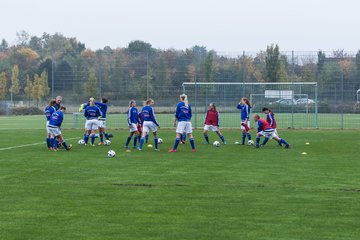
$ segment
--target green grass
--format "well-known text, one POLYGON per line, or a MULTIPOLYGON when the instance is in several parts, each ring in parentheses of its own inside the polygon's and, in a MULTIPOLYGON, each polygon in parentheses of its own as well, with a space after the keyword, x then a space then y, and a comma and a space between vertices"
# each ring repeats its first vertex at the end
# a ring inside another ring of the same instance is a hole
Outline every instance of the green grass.
MULTIPOLYGON (((318 114, 318 125, 319 129, 360 129, 360 114, 344 114, 342 119, 341 114, 318 114)), ((5 129, 43 129, 45 125, 45 116, 0 116, 0 130, 5 129)), ((276 115, 278 128, 283 129, 291 128, 310 129, 315 129, 315 118, 314 114, 295 113, 293 116, 289 114, 280 113, 276 115)), ((63 123, 64 128, 71 128, 82 129, 84 125, 85 120, 82 114, 76 113, 74 116, 72 113, 66 114, 64 124, 63 123)), ((238 128, 240 123, 239 117, 239 113, 225 113, 221 115, 221 127, 226 128, 238 128)), ((126 114, 109 114, 107 121, 107 126, 111 128, 127 128, 126 114)), ((159 123, 162 127, 171 128, 173 120, 173 114, 157 114, 156 116, 159 123)), ((203 126, 204 116, 203 112, 193 116, 193 127, 202 128, 203 126)), ((250 124, 254 125, 253 120, 250 124)))
MULTIPOLYGON (((223 131, 230 144, 216 148, 202 144, 202 132, 196 131, 195 136, 198 152, 191 154, 189 144, 179 146, 179 153, 166 153, 174 141, 174 132, 169 130, 159 130, 160 137, 165 140, 160 152, 154 152, 152 148, 145 148, 142 152, 134 151, 127 153, 122 149, 128 131, 111 130, 115 136, 110 147, 102 146, 88 147, 75 144, 82 134, 81 130, 63 130, 64 135, 74 146, 72 151, 51 152, 45 149, 45 144, 22 147, 4 150, 4 148, 42 142, 45 130, 9 130, 1 129, 0 134, 1 144, 0 153, 0 239, 182 239, 315 239, 360 239, 359 221, 360 217, 359 149, 360 141, 353 131, 300 131, 294 130, 280 131, 281 135, 292 144, 292 149, 280 149, 272 142, 260 149, 232 144, 239 138, 239 131, 223 131), (108 149, 114 149, 117 153, 116 158, 106 158, 108 149)), ((16 118, 11 118, 9 124, 17 123, 20 128, 27 128, 16 118)), ((211 140, 217 140, 216 135, 210 134, 211 140)))

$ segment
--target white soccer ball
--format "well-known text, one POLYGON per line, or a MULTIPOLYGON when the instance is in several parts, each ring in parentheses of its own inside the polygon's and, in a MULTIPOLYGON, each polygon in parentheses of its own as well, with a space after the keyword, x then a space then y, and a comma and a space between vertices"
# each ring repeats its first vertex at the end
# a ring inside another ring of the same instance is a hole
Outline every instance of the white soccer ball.
POLYGON ((109 150, 108 153, 108 157, 111 158, 115 157, 116 154, 114 150, 109 150))
POLYGON ((218 141, 214 141, 213 146, 215 147, 219 147, 220 146, 220 142, 218 141))
POLYGON ((84 145, 85 143, 86 142, 82 139, 81 138, 78 142, 79 145, 84 145))
POLYGON ((158 139, 158 143, 161 144, 163 143, 163 139, 159 138, 158 139))
POLYGON ((109 140, 105 140, 104 144, 107 146, 111 145, 111 141, 109 140))
POLYGON ((249 140, 248 143, 248 145, 253 145, 254 143, 254 141, 253 140, 249 140))

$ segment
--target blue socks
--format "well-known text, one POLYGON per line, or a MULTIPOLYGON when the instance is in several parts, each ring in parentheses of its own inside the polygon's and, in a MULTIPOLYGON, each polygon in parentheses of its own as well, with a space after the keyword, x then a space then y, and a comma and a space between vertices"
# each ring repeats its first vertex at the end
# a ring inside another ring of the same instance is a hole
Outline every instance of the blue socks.
POLYGON ((58 149, 58 140, 55 138, 53 142, 53 147, 54 149, 58 149))
POLYGON ((181 136, 181 141, 184 142, 186 141, 186 133, 183 133, 181 136))
POLYGON ((189 140, 191 145, 191 147, 194 151, 195 147, 194 138, 190 138, 189 140))
POLYGON ((223 143, 225 143, 225 139, 223 135, 221 135, 219 136, 223 143))
POLYGON ((131 140, 131 137, 129 136, 126 141, 125 147, 128 148, 128 146, 131 140))
POLYGON ((107 141, 108 139, 109 141, 109 134, 105 132, 104 134, 107 141))
POLYGON ((243 133, 242 136, 242 143, 244 146, 245 143, 246 133, 243 133))
POLYGON ((141 137, 139 146, 139 150, 142 150, 142 147, 144 143, 145 138, 141 137))
POLYGON ((289 145, 284 139, 280 138, 280 144, 282 144, 282 143, 286 145, 286 146, 290 146, 289 145))
POLYGON ((207 143, 209 143, 209 140, 208 135, 204 134, 204 137, 207 143))
POLYGON ((91 144, 93 145, 95 141, 95 134, 91 134, 91 144))
POLYGON ((173 148, 173 150, 176 150, 180 142, 180 138, 176 138, 175 141, 173 148))
POLYGON ((138 137, 139 136, 135 135, 133 145, 134 148, 136 148, 137 144, 138 137))
POLYGON ((266 145, 266 144, 268 141, 270 139, 265 137, 263 141, 262 145, 266 145))
POLYGON ((145 137, 146 143, 148 143, 149 136, 148 133, 145 137))
POLYGON ((46 138, 47 147, 50 148, 51 148, 50 142, 50 138, 46 138))
POLYGON ((99 133, 100 138, 100 142, 103 142, 103 133, 99 133))
POLYGON ((256 138, 256 147, 260 147, 260 138, 258 135, 256 138))
POLYGON ((158 149, 158 138, 156 137, 154 137, 155 150, 158 149))
POLYGON ((247 132, 248 140, 251 140, 251 135, 252 134, 248 133, 247 132))
POLYGON ((85 144, 87 144, 89 139, 89 135, 87 134, 85 134, 84 138, 85 144))

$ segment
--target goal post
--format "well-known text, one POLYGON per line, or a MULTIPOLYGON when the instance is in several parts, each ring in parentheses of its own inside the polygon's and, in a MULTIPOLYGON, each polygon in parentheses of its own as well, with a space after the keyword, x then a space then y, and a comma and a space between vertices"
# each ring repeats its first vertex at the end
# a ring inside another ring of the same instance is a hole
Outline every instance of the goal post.
POLYGON ((203 127, 203 115, 211 102, 216 103, 221 115, 221 127, 226 128, 239 128, 239 111, 236 106, 242 97, 247 97, 254 106, 251 113, 261 113, 262 107, 267 107, 273 110, 277 115, 277 120, 280 128, 318 128, 318 95, 317 82, 281 82, 277 83, 223 82, 185 82, 182 84, 183 92, 188 95, 193 108, 194 122, 194 128, 203 127))

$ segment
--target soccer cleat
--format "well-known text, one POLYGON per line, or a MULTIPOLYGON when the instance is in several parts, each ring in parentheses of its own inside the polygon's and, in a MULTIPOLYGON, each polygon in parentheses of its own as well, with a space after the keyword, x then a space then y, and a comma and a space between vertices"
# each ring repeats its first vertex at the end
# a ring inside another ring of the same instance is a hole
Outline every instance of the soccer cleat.
POLYGON ((98 145, 104 145, 104 142, 99 142, 98 145))
POLYGON ((158 149, 154 149, 154 151, 161 151, 158 149))
POLYGON ((180 144, 185 144, 186 142, 185 141, 181 141, 180 144))
POLYGON ((90 146, 95 147, 95 144, 90 144, 90 146))
POLYGON ((133 149, 137 149, 137 146, 133 146, 133 149))
POLYGON ((228 143, 225 141, 222 143, 225 145, 228 143))
POLYGON ((260 145, 256 144, 258 145, 255 145, 255 148, 260 148, 260 145))
POLYGON ((167 151, 171 153, 176 153, 178 151, 174 149, 170 149, 170 150, 167 151))
POLYGON ((114 137, 113 134, 108 134, 109 138, 113 138, 114 137))
POLYGON ((53 151, 55 151, 55 152, 59 150, 56 148, 54 148, 53 151))
POLYGON ((196 149, 192 149, 192 152, 197 152, 196 149))
POLYGON ((69 144, 68 149, 65 149, 68 151, 72 149, 72 144, 69 144))
POLYGON ((53 148, 51 147, 49 148, 47 149, 49 150, 53 150, 53 148))
POLYGON ((290 145, 288 144, 284 146, 286 147, 284 148, 290 148, 290 145))
POLYGON ((142 151, 142 149, 140 148, 137 149, 140 151, 142 151))
POLYGON ((204 142, 205 145, 209 145, 211 143, 207 142, 204 142))

